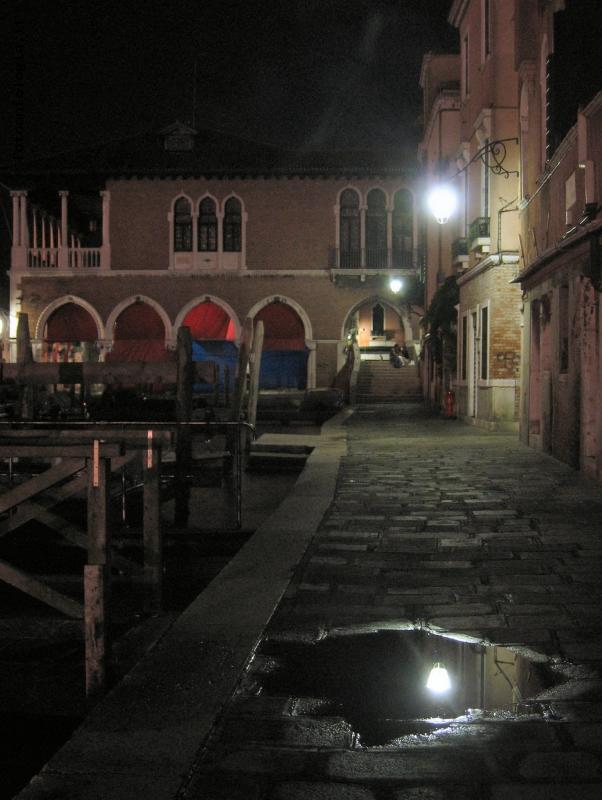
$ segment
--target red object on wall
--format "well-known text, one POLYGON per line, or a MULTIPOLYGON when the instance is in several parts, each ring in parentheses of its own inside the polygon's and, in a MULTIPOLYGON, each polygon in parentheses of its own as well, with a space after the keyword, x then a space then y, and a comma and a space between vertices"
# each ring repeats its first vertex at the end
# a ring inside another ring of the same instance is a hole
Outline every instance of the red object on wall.
POLYGON ((296 311, 288 304, 280 302, 272 302, 261 309, 255 317, 255 323, 260 320, 264 322, 264 337, 263 350, 300 350, 305 349, 305 331, 303 323, 296 311))
POLYGON ((453 391, 449 390, 445 395, 444 404, 444 418, 455 418, 455 395, 453 391))
POLYGON ((99 336, 96 324, 88 311, 74 303, 66 303, 55 310, 50 316, 47 322, 45 334, 45 340, 49 342, 76 342, 95 341, 99 336))
POLYGON ((205 301, 191 309, 184 318, 183 325, 189 327, 192 339, 199 340, 226 340, 233 341, 235 337, 234 324, 226 312, 217 304, 210 301, 205 301))

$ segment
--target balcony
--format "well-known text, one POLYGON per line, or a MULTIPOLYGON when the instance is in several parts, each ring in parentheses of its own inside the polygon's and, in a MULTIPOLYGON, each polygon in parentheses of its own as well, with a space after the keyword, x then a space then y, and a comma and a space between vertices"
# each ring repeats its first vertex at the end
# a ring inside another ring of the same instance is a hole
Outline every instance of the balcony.
POLYGON ((368 248, 360 250, 342 250, 338 248, 332 247, 329 254, 329 266, 334 269, 355 270, 401 270, 410 270, 415 271, 423 268, 423 252, 418 249, 403 250, 378 248, 374 249, 368 248))
POLYGON ((479 251, 487 254, 490 250, 490 217, 477 217, 469 224, 468 241, 468 248, 469 252, 479 251))
POLYGON ((456 267, 463 268, 468 265, 469 257, 468 241, 467 237, 459 237, 452 242, 451 249, 451 257, 452 265, 456 267))

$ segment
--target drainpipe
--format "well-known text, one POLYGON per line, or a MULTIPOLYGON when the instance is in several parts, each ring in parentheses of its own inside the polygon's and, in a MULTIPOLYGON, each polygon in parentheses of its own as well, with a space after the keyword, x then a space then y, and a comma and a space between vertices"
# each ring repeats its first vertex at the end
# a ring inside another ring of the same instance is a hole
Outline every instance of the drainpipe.
POLYGON ((502 247, 501 224, 501 216, 503 213, 507 213, 520 210, 516 204, 512 209, 508 207, 512 205, 517 203, 519 197, 517 197, 507 203, 498 210, 498 219, 497 242, 497 252, 501 254, 502 247))

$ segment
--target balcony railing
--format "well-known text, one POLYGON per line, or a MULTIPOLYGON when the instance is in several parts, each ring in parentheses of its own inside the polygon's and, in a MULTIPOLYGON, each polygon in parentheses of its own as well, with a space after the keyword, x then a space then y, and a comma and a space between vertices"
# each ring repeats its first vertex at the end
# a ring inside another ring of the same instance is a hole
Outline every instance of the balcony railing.
POLYGON ((59 259, 59 248, 55 247, 37 247, 28 249, 27 260, 28 267, 36 269, 57 268, 59 259))
POLYGON ((423 255, 421 250, 415 249, 406 250, 388 249, 376 249, 366 248, 362 250, 342 250, 334 247, 330 249, 329 264, 330 268, 351 269, 421 269, 423 265, 423 255))
MULTIPOLYGON (((35 247, 26 249, 27 257, 27 267, 33 269, 100 269, 103 264, 102 253, 103 247, 77 247, 71 248, 49 247, 35 247)), ((16 264, 13 257, 13 266, 22 266, 24 256, 17 255, 20 264, 16 264)), ((18 248, 19 252, 25 253, 25 248, 18 248)))
POLYGON ((490 217, 477 217, 469 224, 469 233, 468 237, 470 244, 470 248, 473 248, 478 239, 488 239, 490 236, 490 217))

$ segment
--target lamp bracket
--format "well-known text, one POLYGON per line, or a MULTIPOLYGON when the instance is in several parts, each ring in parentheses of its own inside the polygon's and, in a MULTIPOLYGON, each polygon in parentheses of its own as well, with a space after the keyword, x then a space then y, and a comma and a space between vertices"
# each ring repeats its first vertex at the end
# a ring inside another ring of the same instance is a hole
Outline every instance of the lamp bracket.
POLYGON ((519 175, 518 170, 508 170, 503 165, 507 155, 506 143, 511 142, 518 144, 518 137, 501 139, 488 142, 479 149, 466 165, 456 172, 456 177, 467 170, 469 166, 479 160, 495 175, 503 175, 506 179, 511 175, 519 175))

